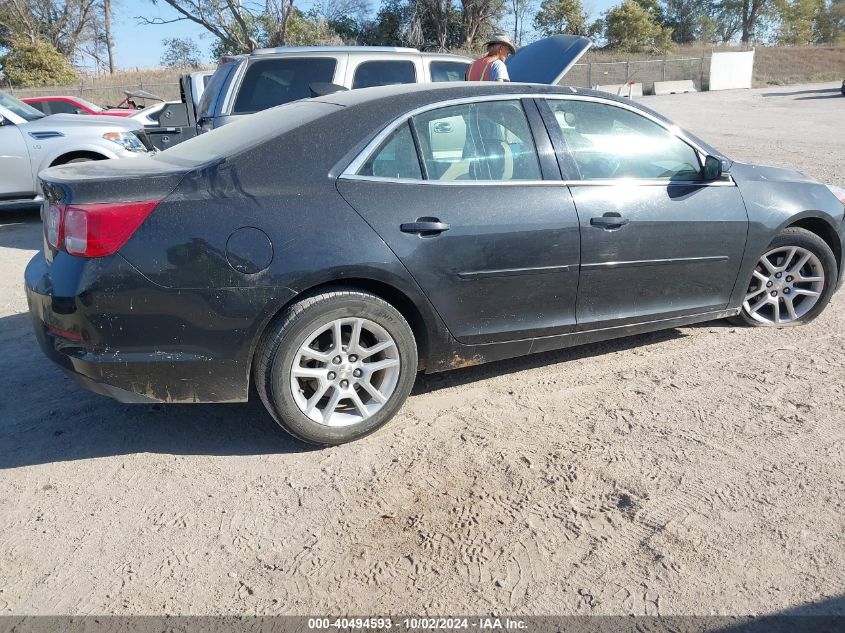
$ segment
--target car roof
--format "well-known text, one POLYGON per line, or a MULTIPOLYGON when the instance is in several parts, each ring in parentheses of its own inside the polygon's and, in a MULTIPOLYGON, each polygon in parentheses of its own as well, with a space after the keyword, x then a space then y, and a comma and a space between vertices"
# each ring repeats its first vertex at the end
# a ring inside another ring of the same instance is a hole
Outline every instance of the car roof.
POLYGON ((80 97, 68 95, 40 95, 42 96, 28 97, 21 98, 21 101, 27 102, 37 100, 62 100, 79 101, 80 97))
POLYGON ((318 52, 340 53, 361 52, 390 52, 419 53, 419 49, 406 47, 372 46, 296 46, 294 47, 284 47, 260 48, 255 50, 250 54, 257 55, 285 53, 318 52))
POLYGON ((420 106, 437 101, 459 98, 466 98, 511 94, 516 98, 532 94, 568 95, 593 96, 628 104, 633 104, 630 100, 607 93, 587 89, 568 86, 555 86, 544 84, 527 84, 511 82, 442 82, 393 85, 342 91, 316 98, 313 100, 344 106, 355 106, 400 98, 404 101, 417 100, 420 106))
POLYGON ((297 47, 282 47, 257 49, 251 53, 233 56, 226 59, 239 58, 250 58, 270 56, 277 56, 309 54, 344 54, 360 56, 375 55, 381 56, 387 54, 399 57, 406 56, 421 56, 427 59, 437 59, 461 61, 471 61, 466 57, 449 53, 433 52, 422 52, 415 48, 382 46, 299 46, 297 47))
MULTIPOLYGON (((438 83, 403 84, 359 89, 337 92, 310 100, 356 109, 360 108, 365 119, 375 118, 385 122, 415 109, 442 102, 488 96, 511 95, 516 99, 532 95, 551 95, 592 97, 634 108, 671 125, 676 125, 663 115, 642 104, 624 97, 600 91, 570 86, 508 82, 444 82, 438 83)), ((689 131, 685 131, 686 135, 702 148, 715 155, 722 155, 717 150, 689 131)))

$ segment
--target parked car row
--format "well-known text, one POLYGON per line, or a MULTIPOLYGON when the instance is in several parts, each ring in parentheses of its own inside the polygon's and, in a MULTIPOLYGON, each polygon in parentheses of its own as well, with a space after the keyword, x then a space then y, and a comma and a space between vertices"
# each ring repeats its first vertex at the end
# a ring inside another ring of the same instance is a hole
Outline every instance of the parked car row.
POLYGON ((37 173, 44 168, 70 162, 132 157, 156 150, 163 150, 248 114, 293 101, 313 96, 319 92, 394 84, 453 81, 462 81, 469 59, 454 55, 422 53, 414 49, 381 47, 301 47, 258 50, 252 54, 224 58, 215 72, 204 71, 186 74, 180 78, 181 100, 159 103, 141 108, 138 102, 158 98, 143 91, 127 92, 122 107, 105 109, 80 97, 62 96, 31 97, 22 100, 0 93, 0 144, 4 149, 0 162, 0 208, 27 206, 41 201, 37 173))
POLYGON ((112 116, 64 114, 46 115, 27 104, 10 96, 0 92, 0 179, 0 209, 21 208, 39 204, 42 199, 38 176, 39 172, 51 166, 115 158, 132 158, 147 154, 153 147, 141 123, 130 118, 112 116))

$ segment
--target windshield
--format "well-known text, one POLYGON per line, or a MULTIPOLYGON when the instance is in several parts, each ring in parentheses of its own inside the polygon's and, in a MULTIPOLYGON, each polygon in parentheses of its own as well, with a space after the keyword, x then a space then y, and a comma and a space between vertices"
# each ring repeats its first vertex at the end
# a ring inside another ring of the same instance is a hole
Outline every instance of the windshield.
POLYGON ((31 106, 7 94, 0 92, 0 105, 20 117, 27 121, 31 121, 42 118, 46 115, 31 106))
POLYGON ((220 64, 209 80, 207 80, 207 85, 203 88, 201 100, 197 108, 196 116, 198 121, 204 118, 210 118, 214 116, 218 102, 222 97, 224 93, 224 87, 232 72, 240 64, 237 60, 232 61, 220 64))
POLYGON ((77 97, 74 97, 74 100, 80 105, 94 112, 103 112, 104 110, 103 108, 85 99, 77 97))

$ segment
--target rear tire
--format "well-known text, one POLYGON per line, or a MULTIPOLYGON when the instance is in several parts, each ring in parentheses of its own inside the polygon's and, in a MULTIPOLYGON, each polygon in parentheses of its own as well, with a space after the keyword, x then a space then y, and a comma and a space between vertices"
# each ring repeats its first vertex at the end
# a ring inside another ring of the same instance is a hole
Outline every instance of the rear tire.
POLYGON ((837 285, 838 267, 834 254, 826 242, 816 234, 801 228, 793 227, 784 230, 775 238, 758 261, 746 287, 741 313, 729 320, 735 324, 756 327, 788 327, 801 325, 811 322, 825 309, 837 285))
POLYGON ((336 289, 303 299, 286 310, 273 324, 258 348, 254 375, 256 388, 267 410, 284 430, 300 440, 316 445, 335 445, 355 440, 374 432, 392 418, 406 400, 415 381, 417 369, 417 349, 412 330, 402 315, 391 305, 375 295, 354 289, 336 289))

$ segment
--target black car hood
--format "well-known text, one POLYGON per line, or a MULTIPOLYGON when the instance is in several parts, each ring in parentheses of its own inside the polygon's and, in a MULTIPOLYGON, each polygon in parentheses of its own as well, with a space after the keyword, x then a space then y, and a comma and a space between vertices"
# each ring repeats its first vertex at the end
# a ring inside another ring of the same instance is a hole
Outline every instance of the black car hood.
POLYGON ((583 36, 565 35, 557 35, 539 40, 522 48, 515 54, 509 57, 506 63, 510 80, 516 82, 556 85, 571 68, 592 45, 592 41, 583 36))

